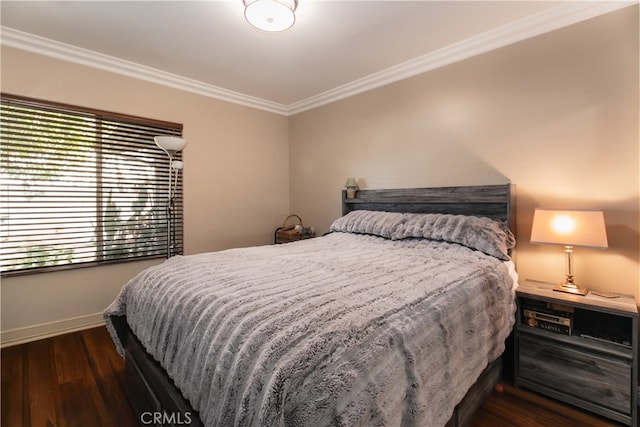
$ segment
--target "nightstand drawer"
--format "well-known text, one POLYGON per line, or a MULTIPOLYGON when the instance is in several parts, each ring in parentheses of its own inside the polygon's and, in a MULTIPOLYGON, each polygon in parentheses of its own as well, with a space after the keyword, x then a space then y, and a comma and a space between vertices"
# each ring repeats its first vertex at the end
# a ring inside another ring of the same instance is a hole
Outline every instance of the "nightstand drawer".
POLYGON ((585 349, 559 342, 521 333, 519 337, 519 376, 521 380, 554 390, 558 394, 578 397, 582 400, 597 406, 614 410, 623 414, 631 414, 631 377, 632 367, 628 360, 605 357, 585 349))

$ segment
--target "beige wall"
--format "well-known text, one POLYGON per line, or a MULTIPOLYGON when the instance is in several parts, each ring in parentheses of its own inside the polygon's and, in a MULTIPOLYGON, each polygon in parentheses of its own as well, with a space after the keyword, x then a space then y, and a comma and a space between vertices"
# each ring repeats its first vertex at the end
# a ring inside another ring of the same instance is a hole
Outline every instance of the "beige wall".
MULTIPOLYGON (((274 229, 289 211, 288 133, 287 117, 216 100, 127 77, 14 49, 2 47, 1 83, 3 92, 180 123, 184 123, 184 135, 189 143, 184 151, 185 253, 190 254, 232 247, 272 243, 274 229)), ((93 319, 112 301, 122 285, 142 268, 162 260, 2 279, 1 307, 3 340, 37 331, 67 327, 93 319), (25 327, 32 328, 27 331, 13 331, 25 327), (80 318, 75 322, 68 319, 80 318)))
POLYGON ((577 280, 589 287, 639 296, 639 214, 638 7, 632 7, 500 49, 372 91, 290 117, 291 209, 324 232, 340 211, 339 191, 348 176, 355 176, 365 188, 382 188, 511 183, 517 187, 517 265, 521 277, 558 282, 564 275, 563 248, 528 244, 533 208, 604 209, 610 245, 608 250, 576 249, 575 266, 577 280))
MULTIPOLYGON (((638 7, 633 7, 532 39, 288 118, 110 73, 9 48, 2 47, 1 84, 4 92, 182 123, 188 144, 185 150, 185 248, 187 254, 271 242, 273 230, 290 210, 323 233, 340 213, 339 192, 347 176, 356 176, 363 187, 380 188, 486 184, 511 182, 517 184, 518 266, 521 277, 557 281, 564 273, 562 249, 528 244, 533 208, 604 208, 610 243, 608 251, 576 250, 576 277, 586 286, 639 296, 639 232, 638 7)), ((2 341, 84 325, 96 320, 126 280, 155 261, 133 263, 3 279, 1 291, 2 341)))

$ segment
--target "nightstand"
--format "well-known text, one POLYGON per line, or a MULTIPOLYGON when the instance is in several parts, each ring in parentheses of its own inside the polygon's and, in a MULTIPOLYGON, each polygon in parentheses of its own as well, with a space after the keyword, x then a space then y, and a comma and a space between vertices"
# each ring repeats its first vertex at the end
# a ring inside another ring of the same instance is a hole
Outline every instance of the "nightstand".
POLYGON ((632 426, 637 426, 638 410, 636 405, 638 382, 638 310, 634 297, 622 296, 615 298, 606 298, 589 293, 586 297, 553 291, 553 284, 527 280, 517 288, 517 311, 515 341, 515 386, 526 388, 632 426))

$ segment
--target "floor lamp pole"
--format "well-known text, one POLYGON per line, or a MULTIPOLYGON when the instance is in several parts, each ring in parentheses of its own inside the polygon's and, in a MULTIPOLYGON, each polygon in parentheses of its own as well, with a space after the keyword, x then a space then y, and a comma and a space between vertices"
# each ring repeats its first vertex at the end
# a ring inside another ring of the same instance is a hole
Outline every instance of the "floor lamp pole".
POLYGON ((175 247, 175 233, 173 221, 174 219, 173 211, 174 205, 174 192, 177 187, 179 171, 182 169, 183 165, 182 161, 174 161, 173 157, 175 153, 182 150, 186 145, 186 140, 179 137, 169 136, 154 136, 155 144, 164 151, 169 156, 169 171, 167 203, 166 210, 167 232, 167 244, 166 251, 167 259, 174 255, 175 247))
POLYGON ((173 256, 173 245, 174 247, 173 238, 173 229, 172 225, 173 221, 173 205, 172 182, 173 162, 173 158, 171 154, 167 153, 169 156, 169 163, 168 196, 166 210, 167 232, 167 244, 166 251, 167 259, 173 256))

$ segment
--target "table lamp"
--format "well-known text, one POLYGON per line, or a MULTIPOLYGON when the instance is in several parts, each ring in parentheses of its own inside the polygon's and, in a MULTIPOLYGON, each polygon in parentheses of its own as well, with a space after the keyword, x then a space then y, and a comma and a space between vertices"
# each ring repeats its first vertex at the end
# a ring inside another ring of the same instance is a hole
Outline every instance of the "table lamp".
POLYGON ((351 199, 355 198, 356 193, 359 188, 356 180, 352 177, 348 177, 346 182, 345 185, 347 192, 347 199, 351 199))
POLYGON ((604 248, 608 247, 603 211, 575 211, 555 210, 535 209, 534 214, 531 235, 531 243, 564 245, 566 257, 566 275, 565 282, 556 286, 553 290, 579 295, 586 295, 588 290, 576 284, 573 272, 573 246, 604 248))

